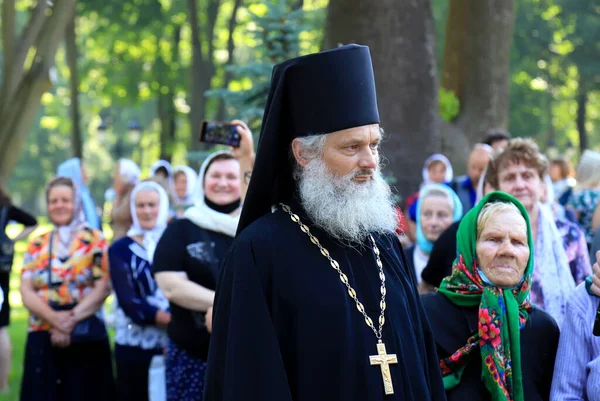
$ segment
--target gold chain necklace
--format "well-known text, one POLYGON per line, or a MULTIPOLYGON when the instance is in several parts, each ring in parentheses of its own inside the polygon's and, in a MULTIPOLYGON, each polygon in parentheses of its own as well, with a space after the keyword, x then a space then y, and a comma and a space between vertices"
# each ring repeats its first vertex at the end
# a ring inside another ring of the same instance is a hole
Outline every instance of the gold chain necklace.
POLYGON ((302 223, 299 216, 293 213, 290 207, 285 204, 279 203, 283 210, 290 215, 291 220, 299 225, 302 232, 306 233, 312 243, 318 247, 322 255, 329 260, 331 266, 338 274, 341 281, 347 289, 349 295, 355 302, 358 311, 362 314, 367 325, 374 333, 378 341, 377 346, 378 354, 369 357, 371 365, 380 365, 384 384, 385 394, 394 394, 389 364, 397 364, 397 356, 394 354, 387 354, 386 347, 382 340, 382 331, 385 323, 386 295, 385 277, 381 260, 379 250, 372 235, 368 235, 373 247, 373 251, 379 271, 379 277, 381 281, 381 286, 380 290, 381 294, 379 324, 378 330, 376 329, 371 318, 368 316, 362 303, 358 300, 356 292, 349 283, 348 277, 342 272, 337 261, 331 257, 329 251, 322 246, 319 241, 310 231, 309 227, 302 223))

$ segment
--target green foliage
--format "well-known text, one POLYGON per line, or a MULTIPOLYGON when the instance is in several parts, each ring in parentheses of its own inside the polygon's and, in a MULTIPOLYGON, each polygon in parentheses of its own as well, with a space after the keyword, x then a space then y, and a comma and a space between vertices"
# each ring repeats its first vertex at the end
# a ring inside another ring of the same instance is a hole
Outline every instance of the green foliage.
MULTIPOLYGON (((582 88, 590 94, 590 99, 597 98, 593 92, 600 89, 600 67, 597 61, 600 57, 600 49, 597 45, 600 41, 600 21, 598 10, 593 7, 592 2, 577 0, 523 0, 517 4, 514 39, 511 56, 511 92, 510 129, 515 136, 532 136, 544 147, 551 135, 555 137, 559 148, 564 150, 569 142, 578 143, 578 135, 575 123, 577 94, 582 88)), ((598 104, 590 101, 588 108, 588 131, 592 132, 598 129, 600 108, 598 104)), ((590 136, 590 145, 597 146, 599 142, 597 136, 590 136)))
POLYGON ((303 33, 310 30, 310 25, 306 22, 311 12, 300 9, 290 11, 285 2, 278 2, 271 1, 264 3, 256 3, 248 7, 251 15, 246 27, 246 34, 253 46, 248 50, 251 54, 250 61, 226 67, 234 78, 228 88, 211 90, 207 92, 207 96, 223 98, 232 116, 247 120, 253 129, 258 130, 268 95, 272 69, 277 64, 301 54, 303 33))
POLYGON ((458 98, 455 93, 444 88, 440 87, 438 95, 439 109, 442 119, 449 122, 453 120, 459 113, 460 109, 460 102, 458 98))

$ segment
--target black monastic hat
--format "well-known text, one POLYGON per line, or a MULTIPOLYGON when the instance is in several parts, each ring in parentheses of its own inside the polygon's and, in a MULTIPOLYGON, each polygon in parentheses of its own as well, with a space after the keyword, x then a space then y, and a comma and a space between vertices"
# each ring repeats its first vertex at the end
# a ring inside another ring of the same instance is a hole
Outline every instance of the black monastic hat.
POLYGON ((289 60, 274 67, 269 94, 265 110, 254 169, 243 207, 238 228, 238 234, 255 220, 270 212, 271 206, 279 202, 289 200, 294 192, 295 186, 292 175, 293 166, 288 156, 291 143, 296 137, 330 133, 350 128, 379 123, 375 84, 369 47, 351 44, 334 49, 289 60))

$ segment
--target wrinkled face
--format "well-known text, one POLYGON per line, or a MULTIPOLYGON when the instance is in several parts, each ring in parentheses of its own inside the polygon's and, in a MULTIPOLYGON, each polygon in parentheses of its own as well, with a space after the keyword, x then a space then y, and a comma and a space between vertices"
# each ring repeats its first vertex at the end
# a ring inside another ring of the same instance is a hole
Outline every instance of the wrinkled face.
POLYGON ((187 177, 185 173, 179 173, 174 176, 174 184, 175 190, 177 197, 182 198, 184 198, 187 194, 187 184, 188 186, 187 180, 188 182, 187 177))
POLYGON ((442 232, 446 230, 452 223, 453 219, 453 207, 445 196, 439 195, 430 195, 420 201, 420 214, 419 219, 423 233, 428 240, 434 242, 438 239, 442 232))
POLYGON ((541 200, 543 188, 543 182, 540 177, 537 170, 533 167, 529 167, 521 163, 512 163, 499 169, 498 174, 498 182, 499 190, 507 193, 518 199, 525 207, 528 211, 532 211, 537 202, 541 200))
POLYGON ((156 225, 160 207, 160 198, 159 193, 154 190, 142 190, 136 193, 135 202, 135 212, 142 229, 147 230, 153 229, 156 225))
POLYGON ((48 212, 50 221, 57 226, 64 226, 70 224, 73 219, 75 206, 74 201, 74 193, 72 187, 62 185, 51 188, 48 194, 48 212))
POLYGON ((440 161, 434 161, 429 165, 428 170, 428 175, 430 180, 434 183, 441 184, 445 182, 446 171, 446 167, 444 163, 440 161))
POLYGON ((513 287, 519 283, 526 269, 530 253, 527 238, 527 229, 525 219, 518 212, 510 210, 498 213, 491 217, 479 235, 476 246, 476 251, 480 268, 490 281, 499 287, 513 287))
POLYGON ((489 154, 485 150, 479 149, 475 149, 471 154, 468 161, 467 168, 467 173, 471 180, 471 183, 476 186, 483 172, 487 166, 489 161, 489 154))
POLYGON ((380 129, 378 124, 370 125, 352 128, 329 134, 325 141, 322 158, 329 171, 336 177, 343 177, 354 173, 353 182, 360 183, 370 183, 375 172, 379 161, 378 146, 381 139, 380 129))
POLYGON ((238 160, 217 160, 212 163, 206 173, 204 181, 204 188, 206 197, 212 202, 218 205, 226 205, 238 200, 241 196, 239 172, 240 167, 238 160))

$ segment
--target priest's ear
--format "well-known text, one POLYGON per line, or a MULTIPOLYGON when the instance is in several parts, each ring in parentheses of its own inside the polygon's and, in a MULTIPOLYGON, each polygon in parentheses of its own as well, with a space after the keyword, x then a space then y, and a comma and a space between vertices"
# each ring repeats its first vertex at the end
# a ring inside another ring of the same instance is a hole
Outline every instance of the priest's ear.
POLYGON ((310 159, 304 156, 306 151, 304 144, 298 139, 296 137, 292 142, 292 152, 296 161, 299 166, 303 168, 309 163, 310 159))

